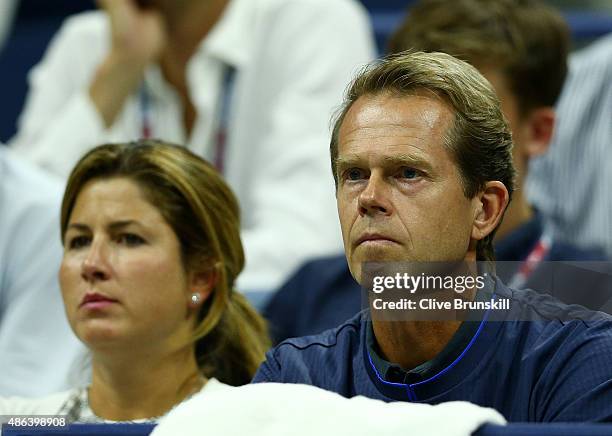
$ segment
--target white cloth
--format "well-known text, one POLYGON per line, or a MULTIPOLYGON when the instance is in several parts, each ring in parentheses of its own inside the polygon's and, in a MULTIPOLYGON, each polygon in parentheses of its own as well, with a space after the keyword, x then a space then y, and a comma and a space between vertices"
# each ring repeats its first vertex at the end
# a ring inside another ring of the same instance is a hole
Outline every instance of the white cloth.
MULTIPOLYGON (((187 66, 187 82, 198 115, 190 138, 186 138, 179 96, 164 79, 158 66, 151 66, 145 73, 145 87, 150 90, 152 136, 183 144, 209 160, 214 160, 217 128, 223 99, 224 67, 229 64, 236 71, 228 119, 228 139, 224 157, 224 175, 238 197, 243 213, 243 240, 247 259, 245 272, 239 278, 238 287, 244 291, 273 290, 305 259, 342 250, 328 153, 330 116, 341 101, 342 93, 356 70, 375 56, 374 44, 366 11, 354 0, 231 0, 219 22, 203 40, 187 66)), ((137 92, 129 99, 112 127, 106 130, 88 95, 88 87, 97 68, 109 49, 109 24, 103 12, 95 11, 69 18, 51 44, 43 60, 30 74, 30 92, 12 146, 31 160, 59 174, 66 175, 80 156, 91 147, 100 143, 133 140, 141 136, 143 112, 137 92)))
POLYGON ((69 327, 64 310, 57 277, 62 255, 59 227, 59 215, 62 192, 62 183, 26 162, 22 162, 8 149, 0 145, 0 395, 21 395, 28 396, 41 395, 67 388, 69 384, 68 376, 73 361, 82 348, 69 327))
POLYGON ((389 403, 363 397, 345 398, 337 394, 306 385, 270 383, 253 384, 240 387, 231 387, 211 379, 205 391, 180 405, 158 423, 151 436, 195 436, 217 434, 227 436, 263 436, 300 435, 395 436, 405 434, 451 436, 469 436, 484 423, 505 424, 504 418, 495 410, 477 406, 467 402, 454 402, 432 405, 399 402, 389 403))
POLYGON ((601 247, 612 258, 612 136, 612 34, 601 39, 590 46, 572 55, 567 79, 557 106, 557 124, 549 152, 540 158, 531 161, 527 186, 530 201, 551 221, 557 238, 580 247, 601 247))

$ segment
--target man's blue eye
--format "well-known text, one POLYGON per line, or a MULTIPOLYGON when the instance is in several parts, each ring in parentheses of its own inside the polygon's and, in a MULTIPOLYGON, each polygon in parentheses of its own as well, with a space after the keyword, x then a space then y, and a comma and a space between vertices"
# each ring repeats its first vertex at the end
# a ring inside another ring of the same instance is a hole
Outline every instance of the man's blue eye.
POLYGON ((413 179, 417 177, 418 175, 418 171, 412 168, 404 167, 406 168, 402 168, 401 173, 401 177, 404 178, 409 179, 413 179))

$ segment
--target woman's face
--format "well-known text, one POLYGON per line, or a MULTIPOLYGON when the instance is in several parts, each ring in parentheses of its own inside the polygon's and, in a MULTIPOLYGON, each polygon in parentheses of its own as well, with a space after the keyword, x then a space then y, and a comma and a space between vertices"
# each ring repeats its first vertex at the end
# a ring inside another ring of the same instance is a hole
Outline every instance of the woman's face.
POLYGON ((135 351, 135 347, 158 347, 162 350, 179 350, 189 339, 192 331, 194 310, 189 303, 192 290, 192 283, 181 262, 179 240, 155 206, 149 203, 136 183, 126 178, 96 179, 87 183, 79 193, 70 217, 64 240, 64 254, 60 272, 60 282, 67 315, 72 328, 80 339, 94 350, 109 347, 114 350, 123 345, 135 351))

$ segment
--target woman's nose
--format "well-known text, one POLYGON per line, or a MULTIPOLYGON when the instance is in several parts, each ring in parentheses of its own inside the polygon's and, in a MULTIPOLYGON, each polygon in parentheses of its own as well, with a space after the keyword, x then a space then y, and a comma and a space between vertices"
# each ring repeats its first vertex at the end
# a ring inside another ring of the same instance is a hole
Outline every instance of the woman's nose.
POLYGON ((82 262, 81 275, 84 279, 91 282, 99 280, 104 280, 108 279, 109 275, 108 256, 107 258, 106 248, 103 242, 99 242, 94 240, 89 248, 87 255, 82 262))

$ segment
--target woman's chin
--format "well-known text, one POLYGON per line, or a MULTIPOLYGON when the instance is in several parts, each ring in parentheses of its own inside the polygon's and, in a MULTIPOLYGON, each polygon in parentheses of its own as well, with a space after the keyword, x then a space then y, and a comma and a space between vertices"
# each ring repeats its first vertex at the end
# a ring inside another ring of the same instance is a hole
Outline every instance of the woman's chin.
POLYGON ((127 340, 126 334, 116 326, 109 323, 86 323, 89 325, 78 326, 76 330, 78 338, 90 349, 94 350, 111 346, 116 346, 127 340))

